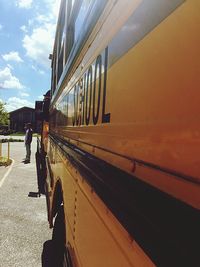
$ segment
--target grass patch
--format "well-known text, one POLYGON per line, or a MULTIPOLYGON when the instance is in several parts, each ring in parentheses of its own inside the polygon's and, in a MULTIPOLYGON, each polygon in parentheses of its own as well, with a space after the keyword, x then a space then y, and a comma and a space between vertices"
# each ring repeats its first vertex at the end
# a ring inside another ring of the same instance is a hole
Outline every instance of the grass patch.
MULTIPOLYGON (((23 132, 17 132, 15 133, 9 134, 9 136, 14 136, 12 137, 17 136, 25 136, 25 133, 23 132)), ((37 137, 39 135, 37 133, 33 133, 33 137, 37 137)))
POLYGON ((15 133, 9 134, 9 136, 25 136, 25 132, 17 132, 15 133))
POLYGON ((4 167, 11 165, 12 161, 12 160, 5 157, 0 157, 0 166, 6 166, 4 167))
POLYGON ((23 142, 25 141, 21 139, 7 138, 2 138, 4 139, 0 139, 0 143, 5 143, 9 141, 10 142, 23 142))

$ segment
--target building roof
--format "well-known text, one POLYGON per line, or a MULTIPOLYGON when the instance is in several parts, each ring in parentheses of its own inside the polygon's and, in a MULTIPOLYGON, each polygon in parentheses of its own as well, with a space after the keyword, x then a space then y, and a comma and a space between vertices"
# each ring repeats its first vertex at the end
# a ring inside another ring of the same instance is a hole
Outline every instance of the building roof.
POLYGON ((25 106, 23 107, 10 112, 8 113, 11 114, 16 112, 20 112, 24 110, 35 111, 35 109, 34 108, 26 107, 25 106))

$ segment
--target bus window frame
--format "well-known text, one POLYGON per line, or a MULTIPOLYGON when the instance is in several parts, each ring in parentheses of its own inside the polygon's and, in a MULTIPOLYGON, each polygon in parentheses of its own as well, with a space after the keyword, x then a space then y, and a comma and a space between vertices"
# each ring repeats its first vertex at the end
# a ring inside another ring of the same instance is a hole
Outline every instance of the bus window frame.
MULTIPOLYGON (((52 101, 53 103, 54 99, 59 92, 60 88, 61 88, 64 81, 65 80, 66 80, 70 73, 85 44, 96 24, 106 5, 107 1, 105 0, 100 1, 96 0, 95 1, 91 1, 90 5, 88 9, 87 14, 85 17, 83 30, 81 32, 77 39, 77 42, 74 43, 69 54, 67 59, 66 52, 67 51, 64 52, 65 56, 65 65, 62 73, 60 79, 56 81, 56 84, 54 90, 52 90, 52 101)), ((69 7, 68 5, 72 1, 68 1, 70 2, 66 5, 66 8, 68 8, 68 12, 70 12, 70 15, 68 19, 66 19, 65 23, 69 23, 70 18, 75 15, 74 11, 69 11, 69 7)), ((58 27, 56 36, 55 47, 56 47, 57 40, 59 36, 58 37, 58 32, 59 28, 58 27)), ((79 0, 75 0, 74 7, 76 3, 80 2, 79 1, 79 0)), ((65 44, 67 47, 67 42, 65 42, 65 44)), ((65 48, 66 51, 66 47, 65 48)))
POLYGON ((58 83, 63 71, 63 67, 64 51, 64 45, 66 36, 65 29, 65 24, 66 11, 65 13, 66 5, 67 5, 66 0, 62 0, 61 8, 60 12, 59 23, 57 39, 57 43, 56 45, 57 49, 56 60, 57 69, 56 74, 57 72, 57 77, 56 84, 58 84, 58 83))

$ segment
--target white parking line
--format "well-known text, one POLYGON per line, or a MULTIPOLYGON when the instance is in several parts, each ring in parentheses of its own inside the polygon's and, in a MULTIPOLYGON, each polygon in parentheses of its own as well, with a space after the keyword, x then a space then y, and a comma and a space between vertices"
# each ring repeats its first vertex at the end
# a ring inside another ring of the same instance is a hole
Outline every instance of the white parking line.
POLYGON ((1 188, 5 180, 11 171, 15 161, 12 159, 12 163, 9 168, 7 172, 5 174, 0 182, 0 188, 1 188))

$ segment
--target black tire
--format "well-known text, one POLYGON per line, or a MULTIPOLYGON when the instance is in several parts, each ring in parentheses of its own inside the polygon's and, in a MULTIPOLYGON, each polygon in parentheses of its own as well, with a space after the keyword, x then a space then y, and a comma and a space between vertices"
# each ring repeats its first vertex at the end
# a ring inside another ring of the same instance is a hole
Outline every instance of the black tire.
POLYGON ((55 220, 52 237, 53 247, 53 256, 54 254, 53 265, 55 267, 69 267, 68 262, 67 264, 67 259, 66 254, 67 256, 65 245, 65 228, 64 211, 63 206, 60 206, 59 210, 55 219, 55 220))

